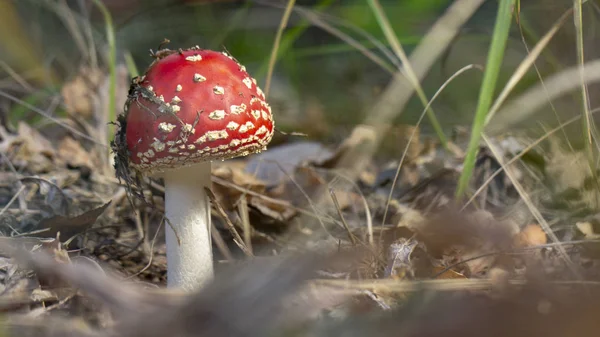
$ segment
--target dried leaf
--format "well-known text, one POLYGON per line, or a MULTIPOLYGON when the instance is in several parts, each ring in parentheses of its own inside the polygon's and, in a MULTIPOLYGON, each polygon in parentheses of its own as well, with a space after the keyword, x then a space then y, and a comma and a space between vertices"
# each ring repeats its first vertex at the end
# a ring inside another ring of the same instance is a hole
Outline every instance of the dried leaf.
POLYGON ((92 117, 94 108, 94 100, 97 99, 97 91, 100 84, 104 77, 104 74, 98 69, 94 69, 87 67, 82 67, 77 76, 63 86, 61 91, 65 104, 66 111, 72 114, 77 114, 86 119, 92 117))
POLYGON ((283 145, 274 148, 270 148, 269 151, 263 152, 258 155, 252 157, 248 162, 245 171, 266 182, 268 187, 276 186, 288 179, 286 174, 292 175, 298 166, 304 163, 321 161, 331 156, 331 151, 327 149, 319 143, 302 141, 283 145))
POLYGON ((90 152, 84 149, 81 144, 70 136, 67 136, 62 139, 58 145, 58 156, 71 167, 79 168, 80 167, 94 168, 95 166, 92 161, 90 157, 90 152))
POLYGON ((53 168, 54 165, 52 160, 55 156, 55 151, 51 143, 41 134, 36 130, 32 128, 21 120, 18 125, 16 136, 8 133, 4 128, 0 126, 0 135, 2 135, 2 140, 0 143, 0 151, 10 154, 12 164, 16 167, 20 168, 24 168, 32 172, 46 172, 53 168))
POLYGON ((78 216, 72 217, 65 217, 60 215, 56 215, 50 218, 45 218, 38 223, 38 228, 48 228, 50 229, 39 234, 39 236, 46 237, 55 237, 58 232, 60 232, 62 238, 67 239, 71 237, 84 232, 95 223, 97 219, 111 203, 110 201, 99 207, 86 212, 78 216))

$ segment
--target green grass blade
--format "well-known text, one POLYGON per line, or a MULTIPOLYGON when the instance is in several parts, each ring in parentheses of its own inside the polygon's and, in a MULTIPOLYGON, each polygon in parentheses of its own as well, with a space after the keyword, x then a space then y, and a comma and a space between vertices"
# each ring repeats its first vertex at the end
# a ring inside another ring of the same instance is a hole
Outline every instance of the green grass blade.
MULTIPOLYGON (((286 53, 293 44, 302 34, 310 25, 310 21, 303 19, 294 27, 285 32, 285 33, 281 39, 277 52, 275 62, 280 57, 286 53)), ((268 71, 270 61, 268 58, 261 66, 256 73, 255 78, 259 79, 263 79, 268 71)), ((321 0, 313 9, 313 11, 318 12, 322 11, 328 7, 333 3, 333 0, 321 0)))
POLYGON ((471 135, 463 165, 463 169, 457 186, 456 195, 458 199, 462 198, 467 188, 474 167, 482 132, 485 124, 486 116, 491 105, 498 76, 501 66, 511 24, 512 12, 514 6, 515 0, 500 0, 492 39, 488 55, 486 67, 480 92, 475 116, 472 127, 471 135))
POLYGON ((124 57, 127 69, 131 77, 134 77, 139 76, 139 72, 136 65, 132 55, 131 52, 127 51, 124 55, 124 57))

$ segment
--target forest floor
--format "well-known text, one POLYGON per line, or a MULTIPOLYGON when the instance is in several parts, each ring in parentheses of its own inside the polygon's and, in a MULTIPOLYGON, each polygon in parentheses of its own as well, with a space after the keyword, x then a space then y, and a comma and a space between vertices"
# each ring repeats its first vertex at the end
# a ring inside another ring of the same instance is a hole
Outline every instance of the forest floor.
MULTIPOLYGON (((584 157, 558 149, 555 142, 528 152, 505 171, 492 152, 501 151, 502 158, 513 158, 532 141, 509 137, 497 140, 494 149, 481 147, 469 197, 459 202, 454 196, 462 159, 460 151, 446 151, 418 132, 409 146, 398 141, 398 159, 369 159, 354 179, 336 167, 342 155, 368 138, 360 129, 334 148, 312 141, 284 142, 259 155, 213 164, 213 237, 217 281, 195 295, 164 289, 166 273, 162 181, 148 179, 142 191, 145 201, 135 197, 116 178, 103 153, 70 132, 41 132, 21 121, 14 129, 0 128, 2 160, 0 186, 1 307, 7 336, 104 336, 227 335, 252 336, 301 334, 338 335, 352 331, 358 335, 392 335, 406 328, 410 335, 470 335, 484 327, 493 335, 526 335, 560 336, 566 325, 586 336, 599 327, 594 306, 599 278, 597 219, 588 180, 575 174, 584 157)), ((464 146, 458 138, 457 148, 464 146)))

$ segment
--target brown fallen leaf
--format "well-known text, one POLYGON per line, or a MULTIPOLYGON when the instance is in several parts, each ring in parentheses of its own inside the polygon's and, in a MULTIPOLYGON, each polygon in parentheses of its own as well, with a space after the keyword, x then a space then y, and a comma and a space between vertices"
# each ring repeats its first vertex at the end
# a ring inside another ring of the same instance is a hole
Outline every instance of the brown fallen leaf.
POLYGON ((45 138, 42 134, 22 121, 19 121, 16 135, 8 133, 4 128, 0 126, 0 135, 2 139, 0 142, 0 151, 8 155, 11 159, 11 163, 17 168, 22 168, 35 173, 46 172, 50 170, 54 167, 53 159, 56 154, 54 149, 49 140, 45 138))
POLYGON ((223 208, 229 211, 235 209, 237 201, 244 193, 245 190, 249 191, 264 194, 266 189, 265 182, 251 174, 244 171, 244 167, 239 165, 223 163, 213 168, 212 175, 228 182, 238 187, 241 187, 241 189, 223 184, 213 184, 213 192, 223 208))
POLYGON ((100 207, 90 210, 80 215, 73 217, 67 217, 59 215, 56 215, 52 217, 43 219, 38 223, 38 228, 42 229, 47 228, 50 229, 41 233, 36 236, 45 237, 55 237, 59 231, 64 239, 68 239, 71 237, 84 232, 95 223, 98 218, 110 204, 111 200, 100 207))
POLYGON ((64 161, 68 166, 77 168, 84 167, 91 169, 95 167, 95 166, 90 156, 90 152, 83 148, 81 144, 70 136, 67 136, 62 139, 58 145, 58 157, 64 161))
POLYGON ((102 72, 98 69, 94 69, 87 67, 82 67, 77 76, 65 84, 62 89, 61 92, 65 105, 66 111, 70 113, 79 115, 86 119, 88 119, 92 117, 94 109, 94 100, 98 99, 96 93, 100 84, 104 76, 102 72))

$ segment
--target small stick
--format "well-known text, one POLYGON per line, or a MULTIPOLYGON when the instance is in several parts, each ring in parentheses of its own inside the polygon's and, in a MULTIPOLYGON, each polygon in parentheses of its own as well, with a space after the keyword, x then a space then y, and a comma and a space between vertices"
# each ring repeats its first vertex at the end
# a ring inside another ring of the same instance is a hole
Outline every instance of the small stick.
POLYGON ((217 212, 225 222, 230 232, 233 236, 233 240, 244 253, 248 256, 254 256, 245 244, 243 240, 237 231, 235 227, 227 215, 222 207, 218 202, 215 195, 210 189, 205 187, 205 190, 207 195, 211 201, 215 206, 217 212))

